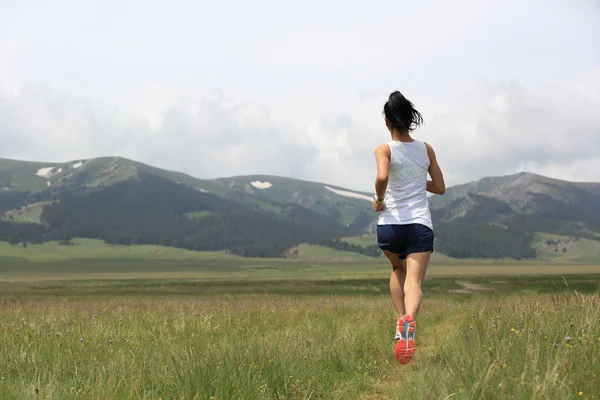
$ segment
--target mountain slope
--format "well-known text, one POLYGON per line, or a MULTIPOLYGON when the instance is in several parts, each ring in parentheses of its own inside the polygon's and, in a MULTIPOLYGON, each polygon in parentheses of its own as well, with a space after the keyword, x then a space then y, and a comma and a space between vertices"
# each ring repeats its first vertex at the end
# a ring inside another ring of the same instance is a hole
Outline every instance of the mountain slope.
POLYGON ((56 164, 50 164, 3 159, 0 158, 0 192, 14 191, 15 192, 22 192, 40 190, 47 186, 47 181, 36 173, 44 168, 50 166, 54 167, 56 164))
MULTIPOLYGON (((160 244, 198 250, 223 250, 246 256, 286 256, 300 244, 307 243, 369 255, 379 254, 374 242, 351 246, 343 238, 360 235, 371 228, 377 216, 370 210, 371 195, 325 184, 275 176, 254 175, 205 180, 121 158, 112 157, 63 163, 35 163, 0 159, 0 176, 5 181, 0 194, 0 240, 15 242, 57 239, 64 240, 77 236, 103 239, 112 243, 137 243, 160 244)), ((436 251, 456 258, 529 258, 554 256, 540 240, 543 235, 558 235, 587 245, 564 246, 565 252, 578 250, 578 255, 561 254, 562 259, 595 259, 579 253, 586 249, 595 249, 594 243, 600 240, 600 184, 567 182, 527 173, 485 179, 449 188, 444 196, 432 196, 430 200, 436 235, 436 251)))
POLYGON ((448 188, 444 196, 437 196, 431 199, 431 208, 441 208, 453 201, 469 194, 479 194, 508 203, 515 209, 522 209, 526 207, 531 194, 548 195, 560 201, 568 202, 576 199, 577 194, 586 193, 596 196, 600 194, 600 183, 585 183, 564 181, 526 172, 522 172, 518 174, 498 177, 488 177, 472 182, 455 186, 448 188))
MULTIPOLYGON (((325 184, 280 177, 260 175, 252 175, 218 179, 216 181, 239 194, 243 193, 270 204, 296 204, 333 219, 344 225, 350 225, 358 218, 365 219, 365 214, 369 216, 371 198, 368 194, 325 184)), ((372 220, 371 214, 366 222, 372 220)))
POLYGON ((16 200, 22 198, 25 192, 33 195, 37 201, 47 201, 75 188, 100 188, 138 177, 142 174, 158 176, 173 182, 210 193, 239 205, 280 214, 283 205, 295 204, 337 221, 341 225, 348 226, 352 224, 364 227, 373 219, 370 213, 370 198, 368 194, 323 184, 282 177, 268 176, 248 176, 206 180, 198 179, 186 174, 161 169, 119 157, 109 157, 63 163, 32 163, 0 159, 0 175, 9 183, 0 194, 0 205, 10 202, 10 208, 0 208, 0 212, 20 207, 25 204, 16 200))
POLYGON ((533 258, 540 247, 536 245, 535 232, 555 234, 595 240, 600 239, 600 184, 592 183, 575 183, 562 181, 528 173, 521 173, 516 175, 494 178, 485 178, 481 180, 449 189, 446 196, 433 198, 431 202, 432 213, 435 223, 438 227, 438 248, 446 254, 456 257, 494 257, 533 258))
POLYGON ((431 200, 431 208, 440 221, 445 222, 463 217, 480 220, 502 222, 531 230, 556 230, 556 224, 564 224, 577 230, 579 234, 586 235, 588 231, 596 231, 600 229, 600 183, 577 183, 562 181, 528 173, 521 173, 515 175, 496 178, 485 178, 476 182, 449 188, 445 196, 437 196, 431 200))
POLYGON ((295 205, 284 207, 279 215, 247 208, 218 197, 154 175, 141 173, 138 179, 128 180, 97 190, 82 194, 71 194, 44 208, 41 218, 52 230, 65 233, 72 237, 100 238, 110 243, 121 244, 158 244, 196 250, 227 250, 233 253, 246 256, 271 257, 279 256, 291 246, 308 241, 323 240, 346 233, 347 229, 311 211, 295 205), (195 213, 203 213, 198 217, 189 217, 195 213))
POLYGON ((11 223, 35 221, 42 226, 37 228, 30 224, 19 227, 19 241, 36 241, 77 237, 101 238, 110 243, 133 244, 162 244, 197 250, 227 250, 233 253, 248 256, 281 256, 290 248, 303 243, 314 243, 359 233, 375 218, 369 211, 368 196, 321 184, 280 177, 252 176, 214 180, 200 180, 185 174, 164 170, 121 158, 101 158, 60 164, 23 163, 7 160, 4 164, 6 173, 15 181, 22 182, 32 178, 35 184, 30 184, 27 191, 16 190, 26 185, 12 184, 0 193, 0 220, 6 221, 0 239, 10 240, 11 223))

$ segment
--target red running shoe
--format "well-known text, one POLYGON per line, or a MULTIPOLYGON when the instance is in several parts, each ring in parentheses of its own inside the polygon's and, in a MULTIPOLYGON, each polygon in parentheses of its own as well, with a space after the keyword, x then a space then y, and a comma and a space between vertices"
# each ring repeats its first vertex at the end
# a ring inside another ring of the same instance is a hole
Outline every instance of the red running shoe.
POLYGON ((411 361, 416 350, 415 333, 416 335, 416 322, 412 316, 407 314, 398 320, 397 327, 397 338, 399 332, 400 336, 396 344, 394 353, 398 362, 405 365, 411 361))

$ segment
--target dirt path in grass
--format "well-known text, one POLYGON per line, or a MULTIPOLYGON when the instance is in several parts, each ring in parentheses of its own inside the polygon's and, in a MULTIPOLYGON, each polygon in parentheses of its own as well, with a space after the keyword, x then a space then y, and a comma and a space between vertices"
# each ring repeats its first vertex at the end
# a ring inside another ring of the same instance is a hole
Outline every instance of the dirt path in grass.
POLYGON ((374 400, 394 399, 398 397, 401 392, 402 385, 405 384, 405 376, 413 371, 427 369, 430 364, 435 362, 437 350, 442 344, 447 336, 466 318, 462 313, 458 314, 452 314, 446 309, 435 314, 428 319, 438 322, 431 324, 425 319, 418 329, 417 338, 417 351, 412 361, 406 365, 402 365, 397 362, 393 355, 393 349, 394 343, 390 343, 390 354, 391 364, 382 364, 388 370, 384 372, 374 381, 371 392, 359 394, 356 398, 374 400))
POLYGON ((462 287, 459 289, 452 290, 449 292, 456 293, 465 293, 467 294, 475 292, 484 291, 490 290, 491 289, 481 284, 477 284, 467 281, 456 281, 455 283, 462 287))

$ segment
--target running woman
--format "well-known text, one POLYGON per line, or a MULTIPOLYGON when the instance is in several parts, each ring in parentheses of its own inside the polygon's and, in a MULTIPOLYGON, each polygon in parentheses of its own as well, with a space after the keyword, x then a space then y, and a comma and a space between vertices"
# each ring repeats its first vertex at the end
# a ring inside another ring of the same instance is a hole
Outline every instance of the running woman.
POLYGON ((379 247, 391 262, 393 268, 390 280, 390 290, 397 314, 396 340, 395 357, 402 364, 410 362, 416 349, 416 320, 422 300, 422 284, 431 255, 434 249, 434 236, 432 220, 426 192, 442 195, 445 191, 444 179, 433 149, 429 144, 411 138, 411 132, 424 123, 421 114, 415 109, 413 104, 396 90, 390 96, 384 107, 385 123, 391 135, 391 141, 376 147, 375 152, 377 166, 376 191, 372 205, 374 211, 380 212, 377 228, 377 238, 379 247))

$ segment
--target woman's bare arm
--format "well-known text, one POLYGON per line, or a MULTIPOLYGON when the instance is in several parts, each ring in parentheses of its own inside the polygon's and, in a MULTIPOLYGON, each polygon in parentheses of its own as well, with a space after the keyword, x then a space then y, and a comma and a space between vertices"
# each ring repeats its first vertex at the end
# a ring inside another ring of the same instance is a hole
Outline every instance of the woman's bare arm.
POLYGON ((435 153, 432 147, 427 143, 425 143, 430 161, 430 164, 428 172, 432 179, 427 181, 427 191, 435 194, 444 195, 446 188, 442 172, 437 160, 435 153))
POLYGON ((375 188, 378 199, 383 199, 386 191, 388 182, 389 174, 389 167, 391 152, 389 145, 384 144, 379 146, 375 150, 375 154, 377 166, 377 175, 375 183, 375 188))

